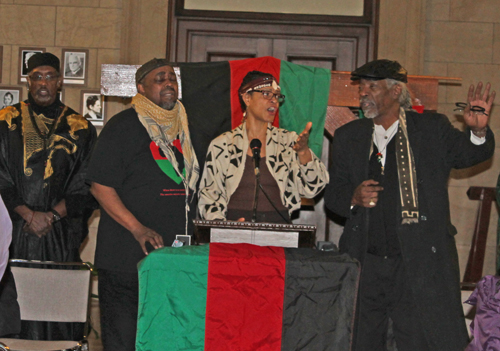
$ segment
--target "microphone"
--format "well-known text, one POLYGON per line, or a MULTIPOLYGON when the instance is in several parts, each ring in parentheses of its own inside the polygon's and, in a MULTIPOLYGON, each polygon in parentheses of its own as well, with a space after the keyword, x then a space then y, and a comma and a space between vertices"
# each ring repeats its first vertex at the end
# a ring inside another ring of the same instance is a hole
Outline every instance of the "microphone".
POLYGON ((261 172, 259 170, 260 157, 260 153, 262 144, 260 140, 258 139, 253 139, 250 143, 250 147, 253 155, 255 169, 255 173, 256 175, 261 172))
POLYGON ((260 170, 259 172, 260 153, 262 144, 259 139, 253 139, 250 143, 250 147, 252 151, 254 161, 256 180, 255 186, 254 201, 253 207, 252 222, 256 222, 257 218, 256 217, 257 213, 258 199, 258 194, 260 182, 260 170))

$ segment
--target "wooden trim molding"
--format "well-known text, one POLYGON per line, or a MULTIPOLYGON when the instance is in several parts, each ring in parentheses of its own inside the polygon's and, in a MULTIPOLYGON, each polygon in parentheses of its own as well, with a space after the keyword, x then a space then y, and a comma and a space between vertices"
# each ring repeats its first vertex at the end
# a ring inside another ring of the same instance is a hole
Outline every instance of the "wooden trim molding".
POLYGON ((341 23, 346 24, 372 24, 374 17, 374 1, 370 0, 364 0, 363 11, 363 16, 349 16, 327 15, 316 15, 300 14, 278 13, 249 12, 231 11, 194 10, 190 9, 185 9, 185 0, 173 0, 175 3, 175 17, 194 17, 217 18, 249 20, 257 20, 295 22, 337 24, 341 23))

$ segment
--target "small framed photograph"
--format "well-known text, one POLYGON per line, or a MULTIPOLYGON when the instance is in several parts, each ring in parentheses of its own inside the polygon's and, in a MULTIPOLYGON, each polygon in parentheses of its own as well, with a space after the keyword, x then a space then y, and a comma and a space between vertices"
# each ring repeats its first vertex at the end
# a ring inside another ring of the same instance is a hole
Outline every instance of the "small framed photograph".
POLYGON ((81 108, 82 114, 87 120, 91 121, 94 126, 98 127, 102 127, 104 123, 104 102, 102 94, 101 96, 99 90, 81 90, 81 108))
POLYGON ((22 99, 22 88, 18 87, 8 86, 0 86, 0 109, 13 105, 21 101, 22 99))
POLYGON ((64 84, 77 85, 82 86, 82 87, 86 86, 88 66, 88 62, 89 50, 63 49, 62 52, 63 62, 62 66, 63 74, 63 80, 64 84))
POLYGON ((30 48, 22 47, 20 48, 19 49, 19 77, 18 82, 19 84, 23 83, 27 81, 26 78, 29 72, 28 71, 28 61, 30 57, 37 53, 42 53, 46 52, 46 48, 30 48))

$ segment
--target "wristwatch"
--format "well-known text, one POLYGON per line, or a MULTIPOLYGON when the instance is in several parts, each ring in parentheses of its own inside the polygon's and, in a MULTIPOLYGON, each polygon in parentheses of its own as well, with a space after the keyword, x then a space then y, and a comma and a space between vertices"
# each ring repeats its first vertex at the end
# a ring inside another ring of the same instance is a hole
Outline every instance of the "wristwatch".
POLYGON ((53 222, 57 222, 57 221, 61 220, 61 216, 56 210, 52 209, 50 210, 53 214, 53 222))

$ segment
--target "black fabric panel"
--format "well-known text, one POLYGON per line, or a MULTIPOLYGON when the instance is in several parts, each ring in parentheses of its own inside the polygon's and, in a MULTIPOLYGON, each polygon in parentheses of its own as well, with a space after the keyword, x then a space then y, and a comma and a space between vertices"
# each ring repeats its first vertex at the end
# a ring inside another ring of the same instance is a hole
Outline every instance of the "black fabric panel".
POLYGON ((210 143, 214 138, 231 129, 230 73, 230 69, 229 62, 225 61, 223 62, 201 63, 177 63, 175 65, 180 67, 181 72, 182 90, 182 102, 185 106, 188 118, 191 138, 201 170, 200 173, 202 172, 207 151, 210 143))
POLYGON ((282 350, 313 350, 317 351, 330 350, 350 350, 357 286, 359 278, 359 263, 346 254, 319 251, 310 249, 285 249, 286 261, 286 269, 282 341, 282 350))

